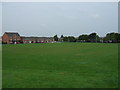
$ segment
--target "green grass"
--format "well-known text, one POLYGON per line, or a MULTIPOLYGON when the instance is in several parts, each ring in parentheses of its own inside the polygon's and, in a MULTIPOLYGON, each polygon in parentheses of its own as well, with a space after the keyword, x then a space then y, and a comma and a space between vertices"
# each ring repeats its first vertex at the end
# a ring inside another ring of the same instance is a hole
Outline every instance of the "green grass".
POLYGON ((114 44, 96 43, 43 43, 41 44, 27 44, 7 45, 3 45, 3 62, 2 60, 3 66, 3 88, 114 88, 118 87, 118 44, 114 44))

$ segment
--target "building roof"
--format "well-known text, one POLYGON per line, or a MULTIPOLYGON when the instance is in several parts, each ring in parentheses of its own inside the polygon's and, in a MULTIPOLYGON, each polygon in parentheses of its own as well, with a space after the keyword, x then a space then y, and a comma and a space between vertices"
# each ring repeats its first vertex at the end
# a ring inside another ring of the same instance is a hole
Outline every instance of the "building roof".
POLYGON ((42 40, 47 39, 54 39, 51 37, 22 37, 24 36, 20 37, 24 40, 41 40, 44 39, 42 40))
POLYGON ((14 36, 12 35, 21 36, 16 32, 4 32, 10 37, 14 36))

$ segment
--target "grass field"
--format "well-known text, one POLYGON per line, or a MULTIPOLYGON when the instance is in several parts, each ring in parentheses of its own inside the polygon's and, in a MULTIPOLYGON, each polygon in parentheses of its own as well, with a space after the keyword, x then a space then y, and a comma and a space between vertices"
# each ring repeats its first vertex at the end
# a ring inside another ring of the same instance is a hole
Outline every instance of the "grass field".
POLYGON ((118 44, 114 44, 96 43, 44 43, 40 44, 27 44, 7 45, 3 45, 3 74, 3 88, 114 88, 118 87, 118 50, 118 44))

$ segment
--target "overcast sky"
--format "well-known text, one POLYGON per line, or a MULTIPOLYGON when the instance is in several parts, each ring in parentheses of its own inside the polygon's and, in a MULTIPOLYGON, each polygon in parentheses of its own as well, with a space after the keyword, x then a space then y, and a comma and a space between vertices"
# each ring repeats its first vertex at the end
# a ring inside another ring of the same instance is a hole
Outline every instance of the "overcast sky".
POLYGON ((104 3, 96 2, 71 2, 66 2, 68 3, 63 2, 59 3, 59 2, 56 3, 52 2, 48 3, 48 2, 45 3, 41 2, 37 3, 29 2, 24 3, 20 2, 12 3, 9 2, 5 3, 6 2, 2 3, 2 24, 3 28, 2 29, 2 33, 6 32, 6 31, 10 32, 15 31, 13 32, 17 32, 21 35, 30 36, 53 36, 56 34, 59 36, 63 34, 65 36, 71 35, 75 36, 79 36, 81 34, 89 34, 93 32, 99 33, 97 34, 100 36, 105 36, 106 33, 111 32, 118 32, 118 3, 116 2, 102 2, 104 3))

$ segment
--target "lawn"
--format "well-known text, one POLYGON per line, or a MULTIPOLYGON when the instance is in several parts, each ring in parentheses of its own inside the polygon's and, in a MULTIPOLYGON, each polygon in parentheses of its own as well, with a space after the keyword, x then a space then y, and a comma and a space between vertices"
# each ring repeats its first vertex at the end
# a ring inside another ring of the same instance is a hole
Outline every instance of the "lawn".
POLYGON ((2 46, 3 50, 2 57, 2 61, 3 67, 2 65, 3 71, 3 88, 114 88, 118 87, 118 44, 102 43, 41 43, 37 44, 24 44, 8 45, 4 45, 2 46))

